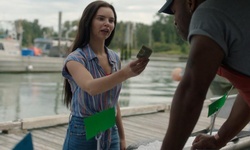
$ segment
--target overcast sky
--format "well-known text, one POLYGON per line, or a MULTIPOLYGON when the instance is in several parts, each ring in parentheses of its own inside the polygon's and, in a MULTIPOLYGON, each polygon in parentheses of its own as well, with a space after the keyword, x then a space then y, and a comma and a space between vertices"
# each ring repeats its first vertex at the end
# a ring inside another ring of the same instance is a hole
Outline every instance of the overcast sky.
MULTIPOLYGON (((52 27, 56 30, 58 30, 58 15, 61 10, 62 14, 62 23, 65 21, 71 21, 79 19, 84 9, 89 3, 94 0, 2 0, 0 7, 0 21, 13 21, 19 19, 25 19, 29 21, 33 22, 34 19, 39 19, 39 24, 43 27, 52 27)), ((107 0, 107 2, 112 3, 115 8, 117 13, 118 21, 126 21, 139 22, 147 24, 151 24, 154 19, 155 21, 155 15, 157 12, 165 2, 167 0, 107 0)))

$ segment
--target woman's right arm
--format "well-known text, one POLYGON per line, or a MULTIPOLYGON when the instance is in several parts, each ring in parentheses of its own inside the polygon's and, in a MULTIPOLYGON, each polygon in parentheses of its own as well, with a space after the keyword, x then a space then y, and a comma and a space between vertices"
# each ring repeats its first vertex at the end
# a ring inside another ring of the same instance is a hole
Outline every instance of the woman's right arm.
POLYGON ((94 95, 99 94, 111 89, 112 88, 118 84, 121 83, 127 79, 138 75, 144 70, 147 65, 149 61, 148 59, 139 59, 131 62, 126 66, 120 70, 107 76, 100 78, 94 79, 88 70, 80 63, 75 61, 71 61, 67 62, 66 66, 69 72, 73 78, 74 80, 81 89, 85 91, 91 95, 94 95))

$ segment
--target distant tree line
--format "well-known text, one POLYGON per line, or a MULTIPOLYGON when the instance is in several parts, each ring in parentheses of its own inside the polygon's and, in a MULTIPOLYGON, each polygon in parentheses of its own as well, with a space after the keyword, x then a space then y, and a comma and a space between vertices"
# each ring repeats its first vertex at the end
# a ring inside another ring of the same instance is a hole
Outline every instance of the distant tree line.
MULTIPOLYGON (((146 45, 152 48, 156 52, 162 52, 178 54, 186 54, 188 50, 188 44, 179 37, 175 29, 173 22, 173 17, 168 15, 160 14, 156 14, 156 19, 151 25, 147 25, 142 23, 124 22, 122 21, 117 23, 116 29, 115 31, 115 35, 111 44, 109 48, 116 50, 126 49, 128 48, 134 50, 138 50, 142 45, 146 45)), ((33 45, 34 39, 39 37, 54 38, 58 37, 58 32, 55 32, 52 27, 41 27, 38 20, 34 20, 32 23, 26 20, 16 20, 16 22, 21 22, 23 30, 22 46, 24 47, 33 45)), ((67 21, 62 24, 62 31, 61 33, 62 37, 65 37, 73 39, 76 33, 75 27, 76 28, 78 24, 78 20, 73 21, 67 21)))

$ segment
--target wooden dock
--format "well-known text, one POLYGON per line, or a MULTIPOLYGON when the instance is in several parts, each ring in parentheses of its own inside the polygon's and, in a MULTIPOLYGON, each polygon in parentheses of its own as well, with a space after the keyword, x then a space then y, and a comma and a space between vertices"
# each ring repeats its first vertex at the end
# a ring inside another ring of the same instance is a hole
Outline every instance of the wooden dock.
MULTIPOLYGON (((67 128, 67 124, 69 119, 69 115, 67 114, 65 115, 47 116, 35 118, 30 118, 24 119, 14 122, 0 122, 0 129, 2 132, 0 135, 0 150, 11 150, 29 131, 32 135, 33 145, 35 150, 61 150, 64 140, 67 128)), ((134 146, 153 141, 157 140, 162 141, 166 131, 168 125, 170 105, 159 104, 159 105, 144 106, 138 107, 121 108, 121 109, 125 131, 127 146, 130 146, 130 150, 134 146)), ((210 118, 207 118, 207 103, 205 103, 204 108, 197 124, 193 132, 199 131, 208 127, 210 123, 210 118)), ((217 118, 214 127, 218 129, 225 120, 226 119, 221 118, 217 118)), ((225 149, 233 149, 232 144, 228 144, 225 149)), ((250 143, 250 139, 249 137, 245 143, 250 143)))

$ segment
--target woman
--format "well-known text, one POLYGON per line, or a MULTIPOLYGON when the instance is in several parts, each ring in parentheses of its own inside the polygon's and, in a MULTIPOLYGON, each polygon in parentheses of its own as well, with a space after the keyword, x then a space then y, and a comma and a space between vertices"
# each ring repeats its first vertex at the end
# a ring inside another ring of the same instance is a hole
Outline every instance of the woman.
POLYGON ((86 118, 110 108, 115 108, 116 114, 116 125, 102 133, 100 145, 100 149, 107 150, 117 150, 126 148, 124 131, 123 128, 119 104, 117 103, 121 87, 121 83, 127 79, 139 75, 144 70, 149 60, 146 58, 135 60, 120 70, 121 65, 118 55, 107 47, 110 43, 114 35, 117 20, 116 13, 113 6, 103 1, 94 1, 87 6, 84 11, 80 20, 77 34, 72 48, 72 52, 66 58, 62 73, 65 78, 65 94, 64 101, 67 107, 70 107, 71 115, 67 133, 64 144, 63 149, 76 149, 93 150, 97 149, 97 140, 94 138, 86 141, 86 132, 84 122, 86 118))

